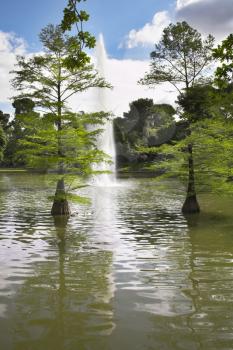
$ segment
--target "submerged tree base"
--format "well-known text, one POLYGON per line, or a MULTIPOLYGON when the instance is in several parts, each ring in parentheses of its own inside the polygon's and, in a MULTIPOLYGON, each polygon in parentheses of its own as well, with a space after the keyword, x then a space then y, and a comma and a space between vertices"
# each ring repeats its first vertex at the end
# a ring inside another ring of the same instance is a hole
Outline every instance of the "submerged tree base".
POLYGON ((66 198, 65 197, 65 190, 64 179, 60 179, 59 181, 58 179, 56 191, 53 204, 51 211, 51 215, 54 216, 70 216, 71 214, 70 207, 69 209, 69 204, 66 198))
POLYGON ((51 215, 54 216, 70 216, 71 214, 70 207, 69 209, 69 204, 67 200, 61 201, 57 201, 55 199, 51 210, 51 215))
POLYGON ((200 207, 197 200, 196 195, 192 195, 194 196, 187 196, 182 208, 182 212, 185 214, 190 214, 199 213, 200 211, 200 207))

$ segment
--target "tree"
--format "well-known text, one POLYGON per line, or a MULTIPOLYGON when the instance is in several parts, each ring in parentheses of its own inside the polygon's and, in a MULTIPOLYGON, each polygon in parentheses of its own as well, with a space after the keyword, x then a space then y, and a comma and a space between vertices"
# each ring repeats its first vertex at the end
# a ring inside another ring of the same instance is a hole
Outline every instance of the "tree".
POLYGON ((4 151, 6 144, 6 136, 3 129, 1 125, 0 126, 0 161, 4 160, 3 159, 4 151))
POLYGON ((216 76, 216 82, 218 86, 225 86, 225 87, 229 84, 233 84, 233 34, 230 34, 226 39, 222 41, 222 42, 217 48, 213 50, 213 57, 219 60, 221 64, 217 69, 215 74, 216 76))
POLYGON ((214 192, 220 195, 233 193, 232 179, 233 181, 233 160, 232 162, 233 146, 232 138, 233 132, 233 109, 228 103, 227 91, 217 89, 210 86, 201 87, 199 92, 197 87, 189 89, 187 96, 183 95, 180 103, 184 104, 189 106, 190 112, 186 111, 185 120, 196 117, 195 122, 190 123, 184 130, 184 135, 178 139, 171 140, 169 144, 165 144, 159 147, 141 148, 139 152, 147 152, 153 154, 158 154, 164 157, 164 160, 156 163, 154 170, 163 170, 165 174, 161 175, 166 178, 179 177, 183 182, 187 182, 187 169, 188 153, 185 151, 190 144, 192 144, 193 159, 195 163, 195 184, 198 192, 214 192), (203 118, 199 118, 199 113, 202 113, 203 118), (197 110, 197 114, 193 113, 197 110))
POLYGON ((15 99, 12 104, 12 105, 15 109, 15 115, 25 114, 30 113, 34 110, 35 107, 35 103, 29 98, 23 98, 19 99, 15 99))
POLYGON ((216 97, 216 90, 210 85, 197 85, 190 88, 183 93, 178 96, 177 101, 178 104, 181 108, 181 112, 180 114, 181 120, 188 121, 190 123, 194 123, 201 120, 208 118, 212 118, 211 109, 213 105, 213 100, 214 94, 216 97))
POLYGON ((153 99, 141 98, 139 99, 131 102, 129 106, 130 107, 129 112, 125 112, 124 115, 125 122, 129 124, 128 128, 130 133, 136 130, 139 135, 142 136, 142 131, 145 121, 147 117, 150 113, 150 109, 152 108, 153 104, 153 99))
POLYGON ((2 162, 4 157, 4 153, 7 142, 8 135, 8 131, 10 126, 9 118, 10 120, 10 115, 2 112, 1 110, 0 112, 0 161, 2 162))
POLYGON ((30 167, 37 167, 57 172, 60 176, 57 182, 57 187, 51 212, 52 215, 70 215, 68 198, 74 197, 67 194, 65 188, 65 174, 76 171, 80 176, 90 174, 92 162, 99 162, 105 156, 95 148, 94 143, 95 138, 99 131, 86 131, 85 123, 101 123, 107 117, 106 113, 96 113, 92 115, 82 116, 71 112, 67 105, 71 96, 93 87, 110 87, 97 73, 85 55, 82 55, 81 39, 77 36, 69 36, 63 33, 61 26, 48 25, 40 32, 40 38, 45 50, 44 55, 36 55, 30 58, 19 57, 17 67, 14 73, 13 85, 20 93, 19 98, 30 98, 36 106, 40 107, 43 113, 40 117, 28 112, 21 116, 26 128, 31 130, 28 136, 20 142, 27 151, 26 155, 27 163, 30 167))
POLYGON ((7 143, 4 152, 4 159, 3 163, 7 166, 25 166, 25 158, 23 154, 19 156, 18 152, 22 147, 19 142, 27 135, 28 131, 23 124, 21 119, 21 115, 28 113, 35 114, 34 109, 35 105, 33 101, 27 98, 23 98, 21 99, 15 99, 12 104, 15 109, 15 114, 13 120, 8 122, 6 125, 6 129, 7 143))
POLYGON ((159 145, 171 139, 174 133, 175 127, 175 120, 174 118, 175 110, 171 105, 165 104, 154 104, 152 99, 145 99, 141 98, 131 102, 129 106, 129 111, 124 113, 124 118, 119 117, 114 119, 114 126, 117 156, 117 160, 118 164, 125 164, 132 163, 132 165, 137 167, 139 162, 143 164, 147 161, 153 161, 154 159, 153 155, 148 156, 147 154, 138 152, 138 146, 152 146, 159 145))
MULTIPOLYGON (((178 91, 180 95, 187 94, 190 88, 207 80, 208 69, 213 59, 212 54, 214 39, 210 34, 206 40, 202 40, 201 35, 198 31, 189 26, 187 22, 179 22, 176 24, 171 24, 164 29, 162 39, 159 44, 155 45, 155 49, 151 54, 151 69, 139 83, 153 87, 157 84, 168 82, 178 91)), ((185 213, 195 213, 201 211, 196 196, 193 151, 193 146, 190 142, 185 149, 188 155, 187 165, 188 173, 188 182, 187 195, 182 210, 185 213)), ((190 114, 185 113, 189 116, 187 120, 190 127, 195 118, 190 118, 190 114)), ((191 126, 188 133, 191 134, 191 126)))
POLYGON ((145 144, 151 143, 148 140, 148 130, 152 131, 152 129, 161 132, 163 128, 171 125, 174 121, 173 115, 175 114, 175 110, 171 105, 165 104, 154 104, 152 99, 142 98, 131 102, 129 106, 130 107, 129 112, 124 112, 124 118, 118 118, 117 121, 118 125, 123 129, 126 136, 131 145, 134 146, 139 142, 145 144))
POLYGON ((4 132, 7 132, 8 128, 9 130, 10 124, 10 115, 6 113, 3 113, 0 109, 0 122, 2 129, 3 127, 4 132))
POLYGON ((232 169, 233 169, 232 157, 233 149, 232 139, 233 129, 233 61, 233 34, 230 34, 226 39, 213 50, 213 57, 218 60, 220 64, 217 68, 215 72, 215 79, 214 83, 218 90, 218 104, 219 106, 217 115, 218 119, 217 129, 217 133, 221 132, 225 136, 223 140, 219 143, 219 149, 218 153, 222 155, 222 159, 220 168, 223 173, 224 169, 228 179, 233 179, 232 169), (222 125, 218 122, 223 120, 224 124, 222 125))
POLYGON ((219 90, 219 94, 221 101, 222 105, 222 112, 225 111, 226 117, 229 113, 228 119, 231 118, 233 111, 233 102, 232 104, 233 96, 233 34, 230 34, 217 48, 213 50, 213 57, 219 60, 220 64, 217 68, 215 74, 215 84, 219 90))

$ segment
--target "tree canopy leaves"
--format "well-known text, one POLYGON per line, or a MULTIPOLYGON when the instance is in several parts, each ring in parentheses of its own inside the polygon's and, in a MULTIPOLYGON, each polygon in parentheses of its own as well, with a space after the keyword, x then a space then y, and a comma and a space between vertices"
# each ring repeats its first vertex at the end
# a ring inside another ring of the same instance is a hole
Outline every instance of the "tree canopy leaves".
POLYGON ((183 87, 187 88, 194 85, 198 80, 200 81, 205 77, 207 68, 212 61, 212 50, 214 42, 214 38, 211 34, 204 41, 201 37, 201 34, 195 29, 189 26, 187 22, 183 21, 175 24, 171 24, 164 29, 161 41, 155 45, 155 49, 151 54, 151 69, 139 82, 140 84, 150 86, 167 82, 171 84, 180 92, 183 87))

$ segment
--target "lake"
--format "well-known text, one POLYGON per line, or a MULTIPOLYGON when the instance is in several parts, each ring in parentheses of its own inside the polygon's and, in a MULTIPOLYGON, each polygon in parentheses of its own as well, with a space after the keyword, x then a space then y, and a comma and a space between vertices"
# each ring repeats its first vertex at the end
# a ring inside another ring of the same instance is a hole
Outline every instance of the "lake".
POLYGON ((214 349, 229 350, 233 348, 233 198, 218 197, 213 195, 201 195, 200 200, 203 213, 185 218, 180 211, 183 199, 182 185, 174 181, 162 186, 152 179, 120 179, 115 187, 89 187, 83 190, 92 200, 92 204, 88 206, 72 205, 73 214, 68 221, 55 219, 50 216, 51 203, 48 198, 54 192, 43 175, 11 174, 0 174, 0 265, 0 348, 4 350, 138 350, 214 349))

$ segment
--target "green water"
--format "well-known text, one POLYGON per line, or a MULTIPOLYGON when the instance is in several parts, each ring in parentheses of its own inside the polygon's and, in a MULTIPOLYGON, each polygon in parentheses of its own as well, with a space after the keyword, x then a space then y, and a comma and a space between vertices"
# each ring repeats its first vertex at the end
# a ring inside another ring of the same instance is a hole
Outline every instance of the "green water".
POLYGON ((120 180, 118 187, 91 187, 85 190, 92 199, 92 206, 73 206, 74 215, 67 222, 54 220, 49 214, 51 204, 47 198, 51 194, 43 176, 20 174, 0 174, 0 350, 7 350, 131 350, 222 349, 233 349, 233 199, 210 196, 200 197, 203 213, 187 219, 180 212, 183 196, 178 183, 168 184, 165 191, 150 179, 120 180))

